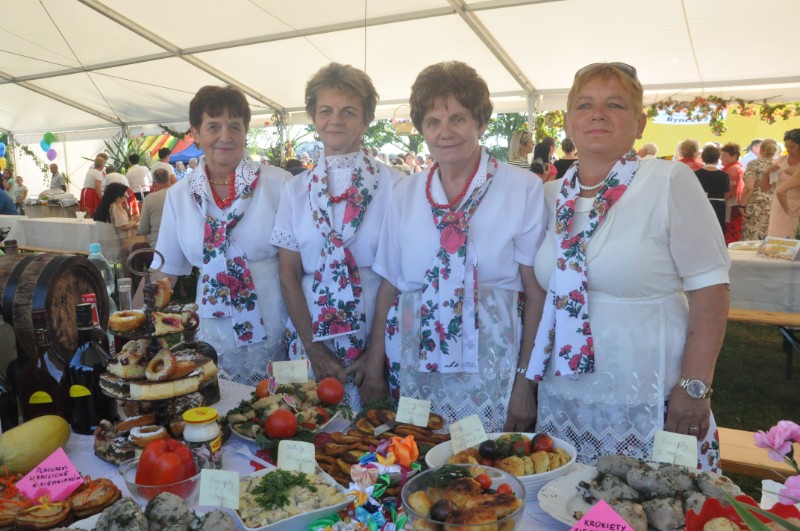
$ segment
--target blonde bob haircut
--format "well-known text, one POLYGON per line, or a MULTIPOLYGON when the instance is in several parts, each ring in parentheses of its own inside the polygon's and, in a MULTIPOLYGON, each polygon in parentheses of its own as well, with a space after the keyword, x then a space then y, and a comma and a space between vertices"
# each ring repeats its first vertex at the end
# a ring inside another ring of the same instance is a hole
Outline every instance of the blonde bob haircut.
POLYGON ((518 130, 513 133, 509 146, 509 152, 508 159, 512 160, 520 158, 525 158, 520 153, 520 146, 525 145, 532 141, 532 135, 528 131, 518 130))
POLYGON ((778 150, 778 146, 777 142, 773 139, 766 139, 761 142, 759 150, 759 154, 760 158, 773 159, 778 150))
POLYGON ((491 116, 493 108, 488 87, 484 79, 478 75, 476 70, 463 62, 455 61, 448 61, 431 65, 422 70, 413 83, 409 102, 411 109, 410 115, 415 127, 421 132, 425 115, 433 108, 437 101, 452 95, 462 106, 471 111, 473 119, 477 121, 481 127, 487 124, 491 116))
POLYGON ((379 97, 370 77, 364 72, 350 65, 345 65, 333 62, 319 69, 307 83, 305 91, 305 107, 308 116, 313 120, 316 111, 317 99, 320 92, 324 90, 334 90, 342 93, 355 95, 361 100, 366 125, 373 121, 376 107, 379 97))
POLYGON ((596 63, 583 68, 576 74, 573 84, 569 92, 567 106, 568 111, 573 109, 572 105, 578 93, 591 81, 599 77, 601 80, 606 81, 613 77, 619 82, 622 86, 633 98, 637 114, 643 112, 643 89, 641 84, 634 75, 611 63, 596 63))

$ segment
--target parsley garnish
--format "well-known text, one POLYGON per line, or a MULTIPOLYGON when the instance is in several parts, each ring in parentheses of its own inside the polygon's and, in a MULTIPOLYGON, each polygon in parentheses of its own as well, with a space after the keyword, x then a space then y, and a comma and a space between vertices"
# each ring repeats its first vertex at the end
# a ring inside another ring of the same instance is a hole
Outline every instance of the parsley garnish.
POLYGON ((444 465, 439 469, 431 473, 428 482, 429 486, 440 487, 445 487, 448 485, 454 480, 459 478, 472 477, 469 468, 470 467, 454 465, 444 465))
POLYGON ((255 501, 262 507, 267 510, 280 509, 284 507, 290 502, 287 493, 290 488, 297 486, 306 488, 312 492, 317 492, 316 486, 312 485, 307 474, 300 472, 292 472, 279 469, 265 475, 257 486, 253 488, 251 492, 255 495, 255 501))

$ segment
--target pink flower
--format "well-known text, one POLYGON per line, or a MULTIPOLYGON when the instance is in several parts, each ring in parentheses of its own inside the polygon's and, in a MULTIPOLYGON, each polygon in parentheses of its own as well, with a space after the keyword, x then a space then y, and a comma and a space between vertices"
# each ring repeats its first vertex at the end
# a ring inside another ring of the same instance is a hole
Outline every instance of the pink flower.
POLYGON ((603 195, 603 199, 610 203, 617 201, 626 190, 628 188, 625 186, 617 186, 608 189, 603 195))
POLYGON ((445 331, 443 326, 441 322, 437 321, 436 321, 435 325, 435 329, 438 334, 439 334, 439 341, 441 342, 445 340, 445 331))
POLYGON ((363 350, 357 347, 350 347, 346 350, 345 359, 356 359, 362 354, 363 350))
POLYGON ((336 319, 330 323, 329 328, 329 333, 333 335, 348 333, 352 331, 350 324, 340 319, 336 319))
POLYGON ((780 492, 780 502, 784 504, 791 505, 800 502, 800 476, 793 476, 784 481, 784 487, 780 492))
POLYGON ((318 298, 317 305, 322 306, 328 304, 328 298, 326 295, 322 295, 318 298))
POLYGON ((585 303, 585 299, 582 293, 581 294, 578 290, 574 290, 569 293, 569 298, 573 301, 583 304, 585 303))
POLYGON ((576 354, 570 359, 569 364, 570 369, 574 371, 578 369, 582 356, 581 354, 576 354))
POLYGON ((343 219, 343 224, 347 225, 348 224, 359 216, 361 212, 361 202, 356 202, 348 200, 346 203, 345 211, 343 219))
POLYGON ((373 466, 369 467, 366 467, 356 464, 351 466, 350 475, 353 482, 357 484, 359 488, 364 489, 372 485, 378 480, 379 472, 377 468, 373 466))
POLYGON ((792 449, 792 442, 800 441, 800 426, 791 421, 781 420, 767 432, 760 431, 754 434, 755 442, 757 447, 768 449, 768 454, 770 458, 776 461, 783 462, 784 458, 792 449))
POLYGON ((593 338, 588 336, 587 340, 587 344, 581 347, 581 353, 582 355, 591 357, 594 355, 593 344, 593 338))
POLYGON ((441 246, 450 254, 455 254, 466 242, 466 234, 454 225, 449 225, 441 231, 440 242, 441 246))
POLYGON ((563 249, 567 249, 571 248, 577 244, 580 240, 581 239, 581 235, 580 233, 570 238, 569 238, 562 240, 561 244, 561 248, 563 249))

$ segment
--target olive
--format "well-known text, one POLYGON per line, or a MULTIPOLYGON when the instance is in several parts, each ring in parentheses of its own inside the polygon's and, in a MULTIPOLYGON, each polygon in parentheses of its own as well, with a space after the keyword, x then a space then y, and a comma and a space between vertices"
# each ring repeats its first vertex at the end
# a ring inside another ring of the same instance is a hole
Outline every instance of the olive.
POLYGON ((495 489, 491 488, 487 489, 482 491, 483 494, 488 494, 493 495, 491 494, 496 494, 497 492, 495 489))
POLYGON ((479 447, 479 453, 481 457, 493 459, 497 458, 499 454, 498 445, 496 441, 491 439, 482 442, 479 447))
POLYGON ((434 521, 444 522, 451 512, 457 510, 458 508, 455 503, 447 499, 441 499, 433 505, 430 511, 430 516, 434 521))

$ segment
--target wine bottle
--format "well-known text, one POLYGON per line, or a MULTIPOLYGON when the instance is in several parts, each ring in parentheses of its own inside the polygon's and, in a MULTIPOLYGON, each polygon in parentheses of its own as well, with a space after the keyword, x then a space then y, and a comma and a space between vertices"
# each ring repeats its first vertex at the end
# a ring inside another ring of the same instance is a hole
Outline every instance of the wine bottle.
POLYGON ((58 415, 69 421, 70 417, 69 400, 67 389, 62 381, 65 366, 50 344, 46 310, 33 311, 33 322, 35 338, 35 350, 34 359, 28 361, 21 371, 17 382, 18 398, 24 422, 42 415, 58 415))
POLYGON ((100 387, 100 375, 105 372, 109 356, 98 341, 92 316, 92 304, 79 304, 76 309, 78 325, 78 346, 65 372, 65 377, 69 392, 72 431, 81 434, 92 434, 100 421, 104 419, 113 421, 117 419, 116 401, 102 393, 100 387))

